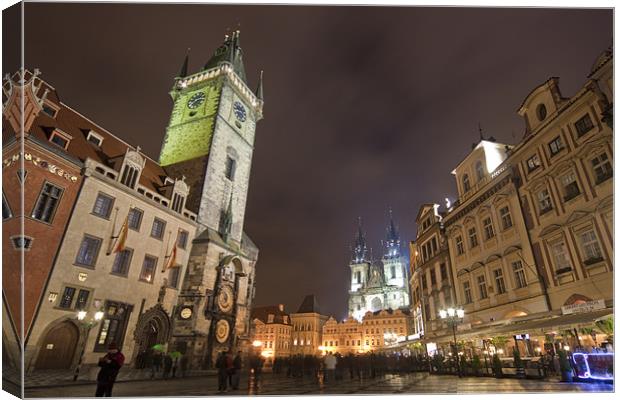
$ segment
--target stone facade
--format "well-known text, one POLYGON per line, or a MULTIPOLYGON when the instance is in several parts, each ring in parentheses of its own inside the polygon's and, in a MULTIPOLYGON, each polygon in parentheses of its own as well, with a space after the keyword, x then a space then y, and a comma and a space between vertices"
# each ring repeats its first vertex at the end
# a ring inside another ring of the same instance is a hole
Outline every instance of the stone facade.
POLYGON ((291 350, 291 355, 318 355, 322 339, 323 327, 329 316, 321 315, 316 297, 312 295, 307 295, 296 313, 290 313, 293 328, 291 350))
POLYGON ((277 357, 288 357, 291 353, 292 322, 290 316, 285 312, 283 303, 277 306, 257 307, 252 310, 252 344, 257 347, 263 357, 267 358, 270 361, 277 357))

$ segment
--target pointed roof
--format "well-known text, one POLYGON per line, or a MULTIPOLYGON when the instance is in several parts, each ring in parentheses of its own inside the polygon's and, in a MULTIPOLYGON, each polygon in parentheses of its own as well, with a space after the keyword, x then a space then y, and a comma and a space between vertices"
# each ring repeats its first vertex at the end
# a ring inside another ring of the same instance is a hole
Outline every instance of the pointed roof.
POLYGON ((216 50, 214 54, 207 62, 204 67, 204 70, 210 69, 218 66, 224 63, 228 63, 232 66, 235 73, 247 84, 247 82, 243 60, 243 53, 240 44, 240 31, 236 30, 230 35, 225 35, 225 39, 222 45, 216 50))
POLYGON ((388 227, 386 229, 387 234, 385 244, 385 252, 384 257, 389 258, 400 257, 400 240, 398 231, 393 219, 392 209, 390 207, 389 211, 390 219, 388 227))
POLYGON ((299 308, 297 312, 298 313, 319 313, 320 315, 319 305, 315 295, 307 295, 304 299, 299 308))
POLYGON ((389 224, 387 230, 387 237, 386 237, 388 244, 391 242, 398 242, 400 241, 398 232, 393 219, 392 209, 390 207, 389 211, 390 219, 389 224))
POLYGON ((264 100, 263 91, 263 71, 261 70, 260 74, 259 81, 255 94, 258 99, 260 100, 264 100))
POLYGON ((183 78, 187 76, 188 72, 188 68, 189 54, 190 49, 188 47, 187 52, 185 58, 177 77, 179 78, 183 78))
POLYGON ((358 227, 357 234, 354 241, 353 254, 352 254, 354 262, 359 263, 367 261, 367 255, 368 251, 366 242, 362 227, 361 217, 358 217, 358 227))

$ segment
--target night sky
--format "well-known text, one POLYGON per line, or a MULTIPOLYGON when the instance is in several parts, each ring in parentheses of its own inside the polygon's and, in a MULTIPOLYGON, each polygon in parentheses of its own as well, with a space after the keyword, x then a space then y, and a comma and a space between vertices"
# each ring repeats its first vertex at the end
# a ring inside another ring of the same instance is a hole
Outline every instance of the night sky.
MULTIPOLYGON (((228 29, 239 29, 250 87, 255 89, 260 69, 264 70, 265 97, 264 120, 258 123, 245 229, 259 247, 256 305, 284 303, 289 311, 296 311, 305 294, 316 293, 323 312, 342 318, 346 316, 350 250, 357 217, 361 215, 374 256, 380 255, 390 206, 399 227, 406 257, 406 244, 415 237, 415 217, 422 202, 437 202, 443 205, 445 197, 455 198, 456 188, 450 171, 467 154, 478 137, 478 126, 501 141, 515 143, 523 136, 524 124, 516 112, 528 92, 551 76, 560 76, 563 95, 572 96, 584 81, 597 55, 612 43, 612 10, 310 7, 256 6, 76 4, 26 4, 25 24, 26 68, 40 67, 43 78, 58 90, 61 100, 131 144, 139 144, 148 155, 157 159, 172 104, 168 94, 187 50, 190 46, 190 72, 198 72, 221 42, 228 29)), ((4 58, 3 74, 19 67, 4 58)))

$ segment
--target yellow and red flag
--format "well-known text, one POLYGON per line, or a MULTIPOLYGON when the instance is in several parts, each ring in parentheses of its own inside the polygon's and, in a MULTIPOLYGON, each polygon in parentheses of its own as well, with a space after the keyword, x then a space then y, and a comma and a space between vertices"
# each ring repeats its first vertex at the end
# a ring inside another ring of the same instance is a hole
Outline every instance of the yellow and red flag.
POLYGON ((123 251, 125 248, 126 241, 127 237, 128 227, 128 215, 127 215, 117 238, 117 243, 115 247, 113 252, 116 253, 123 251))
POLYGON ((166 269, 172 268, 176 266, 176 262, 177 248, 177 244, 175 240, 175 243, 172 249, 171 253, 169 257, 168 263, 166 269))

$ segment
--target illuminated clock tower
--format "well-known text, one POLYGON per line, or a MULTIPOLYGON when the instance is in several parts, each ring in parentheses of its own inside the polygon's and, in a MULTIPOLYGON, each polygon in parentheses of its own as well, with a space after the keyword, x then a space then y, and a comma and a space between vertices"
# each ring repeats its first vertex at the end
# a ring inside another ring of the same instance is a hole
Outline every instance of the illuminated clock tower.
POLYGON ((244 232, 244 220, 257 121, 262 120, 263 100, 262 73, 256 91, 248 89, 239 34, 238 30, 231 35, 226 35, 224 42, 199 72, 188 74, 188 56, 183 64, 170 93, 174 103, 159 160, 169 175, 185 179, 191 190, 185 201, 187 208, 197 213, 198 231, 192 246, 187 270, 174 319, 173 346, 188 355, 191 368, 211 366, 218 351, 243 349, 249 346, 249 312, 254 294, 255 263, 258 257, 258 249, 244 232))

